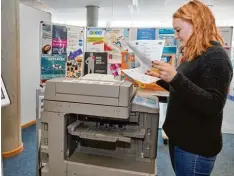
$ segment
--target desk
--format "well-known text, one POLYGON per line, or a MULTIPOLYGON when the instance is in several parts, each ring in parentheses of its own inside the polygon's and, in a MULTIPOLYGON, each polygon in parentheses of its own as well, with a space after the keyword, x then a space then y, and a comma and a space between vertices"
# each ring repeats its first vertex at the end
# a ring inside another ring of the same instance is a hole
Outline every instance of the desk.
POLYGON ((144 89, 138 88, 137 93, 139 94, 137 95, 148 96, 152 96, 163 97, 167 97, 168 99, 169 95, 169 92, 167 91, 159 91, 144 89))

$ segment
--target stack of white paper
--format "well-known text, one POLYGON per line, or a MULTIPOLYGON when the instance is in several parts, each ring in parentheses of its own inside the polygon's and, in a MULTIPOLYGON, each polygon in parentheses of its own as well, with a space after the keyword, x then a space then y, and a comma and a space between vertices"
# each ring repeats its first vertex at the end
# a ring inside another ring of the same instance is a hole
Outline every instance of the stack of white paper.
POLYGON ((122 70, 123 72, 135 80, 136 80, 142 83, 149 84, 157 81, 159 78, 154 77, 146 75, 145 74, 147 71, 152 69, 152 61, 159 60, 161 60, 162 55, 165 41, 163 40, 138 40, 134 41, 130 41, 126 43, 129 47, 136 55, 139 59, 140 66, 138 68, 132 69, 128 69, 122 70))

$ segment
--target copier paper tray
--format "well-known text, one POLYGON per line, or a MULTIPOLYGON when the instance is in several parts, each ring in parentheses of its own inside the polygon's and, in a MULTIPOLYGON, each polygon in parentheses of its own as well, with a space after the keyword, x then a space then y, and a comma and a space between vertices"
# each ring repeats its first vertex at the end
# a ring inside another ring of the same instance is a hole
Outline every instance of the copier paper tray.
POLYGON ((145 135, 145 129, 141 129, 140 131, 133 129, 127 129, 127 130, 123 128, 110 128, 103 126, 104 127, 93 126, 89 126, 84 124, 83 122, 78 121, 73 123, 68 126, 68 133, 74 136, 77 136, 82 139, 86 139, 98 141, 109 142, 115 143, 119 141, 120 142, 131 143, 131 138, 133 138, 144 139, 145 135))

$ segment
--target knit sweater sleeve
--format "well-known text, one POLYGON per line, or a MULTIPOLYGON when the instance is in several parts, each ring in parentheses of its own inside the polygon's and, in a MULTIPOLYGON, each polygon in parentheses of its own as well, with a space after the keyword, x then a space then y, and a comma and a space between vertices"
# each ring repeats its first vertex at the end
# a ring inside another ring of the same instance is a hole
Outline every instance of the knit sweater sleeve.
POLYGON ((159 80, 155 83, 157 84, 166 90, 169 91, 169 85, 166 81, 162 80, 159 80))
POLYGON ((228 57, 224 50, 220 48, 212 51, 206 54, 203 58, 202 63, 203 71, 202 75, 201 82, 199 86, 195 84, 181 73, 177 73, 173 80, 169 83, 174 89, 176 94, 178 94, 185 103, 187 105, 195 111, 193 112, 199 113, 206 117, 211 117, 215 116, 221 112, 225 104, 226 98, 228 92, 228 88, 230 84, 233 75, 233 71, 228 57))

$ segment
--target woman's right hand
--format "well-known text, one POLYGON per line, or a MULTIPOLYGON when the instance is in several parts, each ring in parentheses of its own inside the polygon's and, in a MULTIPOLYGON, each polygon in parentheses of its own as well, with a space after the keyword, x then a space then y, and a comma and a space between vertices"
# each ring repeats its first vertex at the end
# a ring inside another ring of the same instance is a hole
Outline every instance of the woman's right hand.
POLYGON ((147 70, 148 71, 144 74, 155 77, 160 78, 160 76, 158 72, 147 70))
POLYGON ((147 75, 153 76, 161 79, 167 82, 169 82, 176 76, 177 72, 176 70, 171 64, 160 61, 153 61, 153 63, 152 67, 157 70, 159 71, 153 72, 154 71, 147 72, 147 75))

